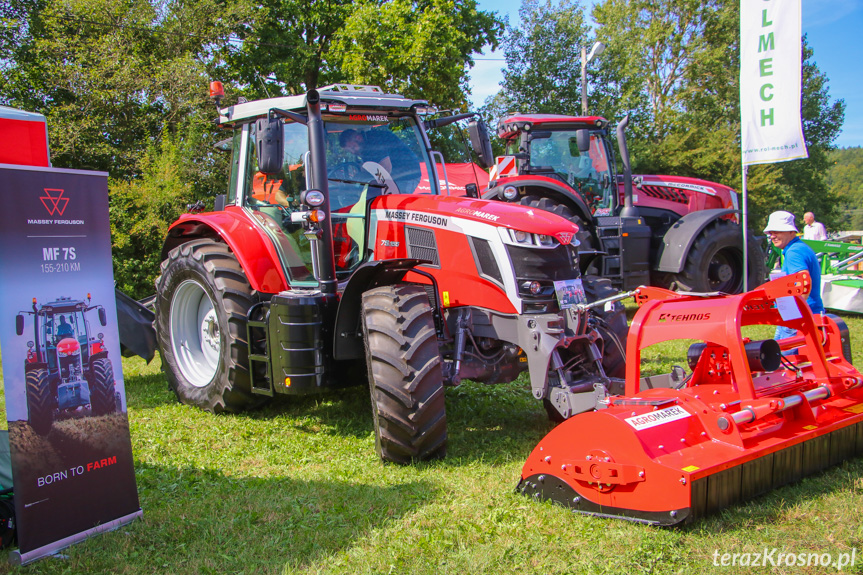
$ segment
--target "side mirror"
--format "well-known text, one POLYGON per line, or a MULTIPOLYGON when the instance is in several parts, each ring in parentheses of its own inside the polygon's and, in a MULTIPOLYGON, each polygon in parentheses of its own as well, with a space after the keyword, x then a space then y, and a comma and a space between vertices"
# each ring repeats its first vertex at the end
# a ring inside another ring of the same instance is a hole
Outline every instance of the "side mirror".
POLYGON ((23 334, 24 324, 24 318, 22 314, 18 314, 16 317, 16 334, 19 336, 23 334))
POLYGON ((258 170, 264 174, 269 175, 277 175, 283 166, 284 146, 282 125, 281 120, 277 119, 262 118, 257 120, 256 125, 256 141, 258 165, 258 170))
POLYGON ((98 316, 100 323, 102 326, 106 326, 107 320, 106 316, 106 312, 104 308, 100 307, 99 309, 98 307, 98 316))
POLYGON ((494 161, 491 143, 487 128, 482 120, 473 120, 468 124, 468 129, 471 142, 471 147, 478 157, 482 168, 487 169, 491 167, 494 161))
POLYGON ((473 183, 469 183, 465 185, 466 192, 466 196, 470 198, 479 198, 479 196, 477 184, 473 183))
POLYGON ((590 132, 586 129, 581 129, 576 131, 576 137, 578 149, 581 153, 589 152, 590 148, 590 132))

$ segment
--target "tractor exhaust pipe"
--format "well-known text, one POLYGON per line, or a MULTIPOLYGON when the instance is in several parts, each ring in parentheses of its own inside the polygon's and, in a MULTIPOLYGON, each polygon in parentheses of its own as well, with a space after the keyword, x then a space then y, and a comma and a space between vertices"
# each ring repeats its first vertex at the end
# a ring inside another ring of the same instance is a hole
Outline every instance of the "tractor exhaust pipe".
POLYGON ((616 132, 619 149, 623 165, 624 191, 624 206, 620 214, 621 217, 639 217, 639 212, 637 207, 633 206, 632 197, 632 177, 630 161, 626 140, 625 130, 629 122, 629 113, 618 124, 616 128, 616 132))
POLYGON ((310 156, 310 178, 311 188, 320 190, 324 197, 324 202, 320 207, 326 214, 326 218, 320 223, 321 235, 314 244, 317 248, 314 256, 318 262, 317 269, 321 292, 325 295, 335 295, 337 291, 337 282, 335 268, 335 263, 326 160, 326 136, 320 108, 320 94, 315 90, 310 90, 307 94, 308 129, 310 156))

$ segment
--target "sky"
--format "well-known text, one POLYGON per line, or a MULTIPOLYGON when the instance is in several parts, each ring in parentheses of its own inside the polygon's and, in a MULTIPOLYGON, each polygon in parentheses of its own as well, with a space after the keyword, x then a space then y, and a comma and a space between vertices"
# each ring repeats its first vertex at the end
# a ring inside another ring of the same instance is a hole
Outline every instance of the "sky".
MULTIPOLYGON (((863 42, 860 35, 863 30, 863 0, 802 0, 802 28, 814 53, 813 59, 820 69, 829 79, 829 93, 832 100, 843 99, 846 105, 845 121, 842 132, 835 142, 838 147, 863 146, 863 51, 863 42)), ((502 76, 500 69, 505 66, 502 49, 495 52, 486 49, 483 54, 476 57, 474 69, 470 70, 472 95, 471 100, 475 107, 482 105, 487 97, 497 92, 502 76)), ((478 0, 480 9, 497 13, 508 19, 511 25, 516 25, 521 0, 478 0)), ((593 4, 592 0, 585 0, 588 5, 593 4)), ((580 54, 573 54, 574 58, 580 58, 580 54)), ((601 66, 601 59, 594 62, 601 66)))

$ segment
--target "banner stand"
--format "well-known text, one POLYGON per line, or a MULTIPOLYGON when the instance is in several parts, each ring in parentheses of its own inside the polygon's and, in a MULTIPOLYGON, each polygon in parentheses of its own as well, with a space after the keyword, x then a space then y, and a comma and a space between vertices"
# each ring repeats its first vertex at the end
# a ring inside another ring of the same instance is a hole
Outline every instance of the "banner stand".
POLYGON ((9 562, 14 565, 22 566, 41 558, 52 555, 74 544, 82 541, 92 536, 117 529, 120 527, 129 523, 143 515, 143 511, 139 509, 135 512, 90 529, 56 541, 44 546, 22 554, 19 550, 14 550, 9 553, 9 562))

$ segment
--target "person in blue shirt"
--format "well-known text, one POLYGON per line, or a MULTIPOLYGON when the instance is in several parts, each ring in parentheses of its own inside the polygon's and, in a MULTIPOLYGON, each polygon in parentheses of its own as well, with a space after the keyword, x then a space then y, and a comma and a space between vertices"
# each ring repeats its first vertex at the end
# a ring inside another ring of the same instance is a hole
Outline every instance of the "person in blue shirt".
MULTIPOLYGON (((814 314, 824 314, 824 309, 821 294, 821 280, 820 265, 813 250, 797 236, 798 232, 795 223, 795 216, 787 211, 777 211, 770 214, 767 225, 764 230, 773 245, 782 250, 783 259, 781 271, 786 275, 805 270, 809 272, 812 283, 812 287, 806 302, 814 314)), ((795 335, 797 330, 777 325, 775 339, 781 339, 795 335)))

